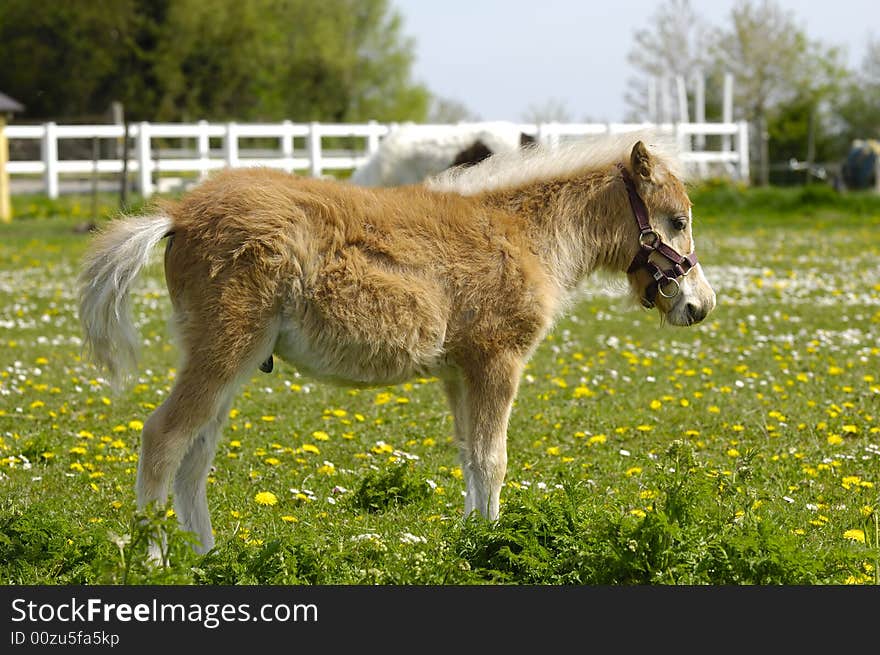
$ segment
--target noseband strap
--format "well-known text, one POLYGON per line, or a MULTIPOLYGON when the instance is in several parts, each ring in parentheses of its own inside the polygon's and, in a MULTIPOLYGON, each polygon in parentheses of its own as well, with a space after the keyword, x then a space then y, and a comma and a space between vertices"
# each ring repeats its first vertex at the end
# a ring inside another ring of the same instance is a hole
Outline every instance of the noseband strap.
POLYGON ((663 242, 659 234, 651 227, 647 207, 637 191, 633 179, 623 165, 619 163, 617 165, 621 173, 627 192, 632 210, 639 228, 639 242, 640 248, 626 272, 632 273, 640 269, 646 269, 651 275, 652 281, 645 290, 645 296, 641 299, 643 305, 650 308, 654 306, 657 293, 668 298, 674 297, 680 290, 678 279, 687 274, 698 262, 695 252, 686 255, 682 255, 663 242), (665 270, 649 260, 652 252, 656 252, 672 264, 665 270))

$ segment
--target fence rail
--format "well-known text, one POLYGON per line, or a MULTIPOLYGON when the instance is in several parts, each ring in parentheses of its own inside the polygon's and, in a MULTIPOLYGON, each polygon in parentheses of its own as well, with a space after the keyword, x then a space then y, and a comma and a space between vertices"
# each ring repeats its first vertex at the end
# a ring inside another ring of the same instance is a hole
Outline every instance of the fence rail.
MULTIPOLYGON (((61 177, 118 174, 126 170, 135 176, 137 187, 146 198, 155 193, 163 173, 196 174, 200 179, 219 167, 267 166, 318 177, 331 170, 351 170, 365 163, 380 147, 381 139, 397 127, 394 123, 383 124, 373 121, 361 124, 294 123, 210 123, 201 121, 197 123, 176 124, 140 122, 128 126, 120 125, 59 125, 51 122, 39 125, 7 125, 4 131, 14 154, 19 141, 39 141, 39 159, 11 158, 6 165, 9 176, 41 176, 43 193, 53 198, 59 195, 61 177), (92 140, 92 153, 99 153, 98 140, 111 141, 118 157, 59 158, 59 143, 64 140, 92 140), (277 148, 242 148, 242 139, 277 140, 277 148), (337 144, 325 145, 324 139, 346 137, 362 141, 357 148, 342 148, 337 144), (183 147, 162 147, 158 140, 183 140, 193 142, 183 147), (126 137, 132 144, 126 165, 123 154, 126 137)), ((733 123, 682 123, 657 125, 646 123, 526 123, 518 125, 522 132, 535 136, 539 142, 554 147, 564 140, 625 132, 652 127, 675 136, 682 151, 682 160, 703 172, 712 164, 721 165, 729 175, 745 181, 749 178, 748 131, 746 122, 733 123), (704 149, 709 136, 720 137, 718 149, 704 149)))

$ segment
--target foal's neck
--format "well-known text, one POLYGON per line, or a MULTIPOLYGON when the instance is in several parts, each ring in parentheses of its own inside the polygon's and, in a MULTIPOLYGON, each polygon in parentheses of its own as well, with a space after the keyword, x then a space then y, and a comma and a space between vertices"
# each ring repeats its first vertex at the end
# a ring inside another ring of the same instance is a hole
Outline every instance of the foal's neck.
POLYGON ((534 249, 561 288, 572 291, 583 278, 600 269, 615 271, 625 270, 626 248, 624 244, 628 231, 622 218, 626 209, 625 196, 617 186, 619 179, 610 169, 590 172, 572 178, 540 181, 509 189, 496 190, 485 195, 485 201, 489 204, 519 217, 525 222, 527 235, 534 245, 534 249))

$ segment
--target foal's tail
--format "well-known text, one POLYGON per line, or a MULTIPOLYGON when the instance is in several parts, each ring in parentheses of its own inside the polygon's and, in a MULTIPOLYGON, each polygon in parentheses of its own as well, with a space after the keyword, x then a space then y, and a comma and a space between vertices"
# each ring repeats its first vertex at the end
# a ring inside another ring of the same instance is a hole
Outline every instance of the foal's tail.
POLYGON ((84 351, 99 365, 108 369, 113 386, 118 388, 137 364, 138 336, 132 323, 129 299, 131 286, 141 270, 149 261, 152 250, 171 230, 172 222, 169 217, 161 214, 152 216, 135 216, 118 219, 102 230, 93 242, 85 256, 79 279, 79 315, 84 333, 84 351))

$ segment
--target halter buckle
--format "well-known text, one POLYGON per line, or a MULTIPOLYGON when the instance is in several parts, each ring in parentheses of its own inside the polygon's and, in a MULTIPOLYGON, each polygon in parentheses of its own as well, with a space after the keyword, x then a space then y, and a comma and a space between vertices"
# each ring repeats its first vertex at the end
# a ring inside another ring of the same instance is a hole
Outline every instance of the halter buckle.
POLYGON ((641 248, 648 250, 655 250, 661 241, 660 237, 652 228, 641 232, 638 239, 641 248))

